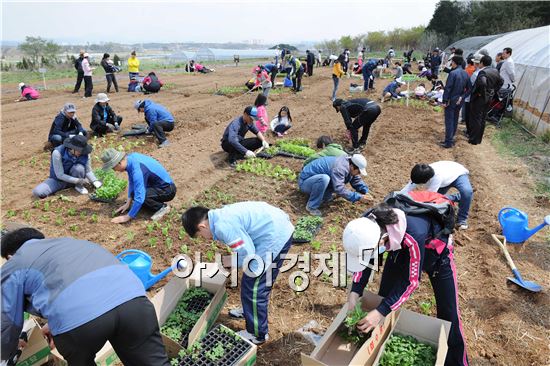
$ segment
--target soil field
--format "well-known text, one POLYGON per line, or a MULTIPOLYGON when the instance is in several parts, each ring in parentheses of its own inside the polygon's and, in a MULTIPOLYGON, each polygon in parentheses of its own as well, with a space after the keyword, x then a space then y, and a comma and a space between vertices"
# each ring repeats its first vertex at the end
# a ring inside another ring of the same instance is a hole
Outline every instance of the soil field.
MULTIPOLYGON (((224 248, 188 238, 180 228, 179 218, 181 211, 196 202, 212 207, 243 200, 262 200, 277 206, 289 213, 294 221, 304 214, 306 198, 298 192, 297 183, 237 172, 228 166, 220 146, 220 139, 227 124, 254 101, 255 95, 213 96, 217 88, 242 85, 250 76, 251 66, 219 67, 214 74, 190 75, 175 72, 158 75, 169 86, 159 94, 147 97, 168 107, 177 119, 176 128, 168 136, 171 146, 158 150, 151 137, 121 139, 116 135, 94 140, 93 167, 100 167, 99 155, 103 149, 110 146, 149 154, 163 163, 177 184, 178 191, 170 215, 154 225, 143 214, 125 226, 110 224, 111 212, 124 202, 121 196, 113 205, 93 202, 71 190, 42 201, 33 201, 30 190, 49 175, 49 154, 42 150, 53 119, 65 102, 75 102, 78 108, 77 115, 85 127, 89 126, 91 109, 95 98, 84 99, 70 92, 71 79, 56 80, 61 87, 42 92, 42 100, 14 104, 16 85, 3 85, 1 101, 2 173, 1 209, 3 219, 28 222, 52 236, 73 236, 99 243, 116 254, 128 248, 142 249, 153 255, 155 272, 170 265, 171 258, 180 253, 200 251, 208 259, 224 248)), ((468 232, 456 234, 455 256, 459 273, 460 305, 471 365, 546 365, 550 363, 550 275, 550 254, 547 231, 542 231, 523 245, 510 246, 511 254, 524 278, 535 281, 545 288, 540 294, 530 294, 505 283, 511 273, 498 247, 491 242, 490 234, 501 232, 496 218, 499 209, 510 204, 529 213, 532 226, 550 212, 550 202, 534 195, 535 184, 521 160, 499 157, 487 138, 482 145, 470 146, 460 132, 455 149, 442 149, 437 144, 443 135, 443 114, 428 108, 422 109, 393 104, 383 104, 381 115, 373 126, 364 154, 368 161, 368 175, 365 180, 371 189, 372 204, 379 203, 388 192, 401 188, 408 180, 410 170, 414 163, 453 159, 470 169, 474 193, 468 232)), ((303 293, 294 292, 288 285, 290 271, 280 275, 274 287, 269 308, 270 340, 258 349, 258 365, 300 365, 300 352, 310 353, 313 347, 294 331, 311 320, 316 320, 325 330, 346 300, 346 288, 333 288, 330 276, 310 277, 310 287, 303 293)), ((306 138, 313 144, 318 135, 327 134, 346 146, 342 117, 332 109, 330 95, 332 88, 331 69, 323 68, 314 70, 314 76, 303 78, 303 93, 280 92, 269 97, 268 113, 272 118, 284 104, 290 108, 295 123, 288 136, 306 138)), ((364 203, 352 204, 342 199, 336 199, 324 208, 324 223, 315 243, 292 247, 291 253, 342 251, 341 236, 346 223, 371 206, 364 203)), ((143 96, 122 91, 110 94, 111 105, 124 119, 122 127, 127 130, 132 123, 144 123, 133 108, 133 102, 143 96)), ((424 275, 420 287, 404 306, 436 316, 429 282, 424 275)), ((240 305, 239 289, 228 289, 230 296, 220 321, 236 330, 243 329, 244 323, 227 318, 227 310, 240 305)), ((269 162, 300 171, 302 161, 276 157, 269 162)), ((339 97, 352 97, 347 90, 350 82, 361 83, 358 79, 344 79, 340 84, 339 97)), ((105 80, 95 77, 94 94, 105 91, 105 80)), ((376 99, 388 80, 380 80, 376 85, 376 99)), ((118 78, 123 91, 128 78, 121 73, 118 78)), ((377 274, 370 289, 375 292, 380 278, 377 274)), ((162 281, 153 288, 153 292, 162 286, 162 281)))

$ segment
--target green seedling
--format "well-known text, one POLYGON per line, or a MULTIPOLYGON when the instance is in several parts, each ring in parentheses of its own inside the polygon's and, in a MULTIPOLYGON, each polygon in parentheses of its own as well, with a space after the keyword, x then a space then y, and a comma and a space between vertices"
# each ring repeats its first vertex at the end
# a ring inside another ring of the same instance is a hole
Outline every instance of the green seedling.
POLYGON ((166 226, 162 227, 161 231, 163 235, 167 237, 169 236, 170 225, 169 222, 166 226))
POLYGON ((49 215, 42 215, 40 218, 41 221, 47 223, 45 222, 50 222, 51 219, 49 215))
POLYGON ((107 200, 113 200, 125 189, 127 185, 127 181, 123 179, 118 178, 115 173, 112 169, 107 171, 101 169, 97 169, 94 173, 97 177, 103 183, 101 187, 95 190, 93 194, 96 198, 107 200))
POLYGON ((152 247, 156 247, 156 245, 158 241, 159 240, 155 237, 149 238, 149 242, 148 240, 150 246, 152 247))
POLYGON ((75 224, 73 224, 69 226, 69 229, 74 232, 78 232, 79 228, 79 226, 75 224))
POLYGON ((29 210, 25 210, 22 215, 24 219, 24 220, 29 221, 31 217, 31 212, 29 210))
POLYGON ((93 223, 97 223, 98 221, 98 215, 94 213, 94 214, 91 215, 91 220, 93 223))
POLYGON ((17 216, 17 214, 15 210, 11 210, 11 209, 7 211, 6 216, 8 218, 12 218, 16 216, 17 216))
POLYGON ((168 238, 165 239, 165 243, 168 248, 168 249, 172 249, 173 243, 173 239, 168 237, 168 238))
POLYGON ((280 151, 286 152, 295 155, 305 157, 309 157, 315 154, 315 150, 312 149, 306 146, 289 143, 282 140, 277 143, 277 147, 278 147, 280 151))
POLYGON ((186 235, 186 232, 184 228, 180 228, 178 234, 178 238, 179 240, 183 240, 186 235))
POLYGON ((132 231, 128 231, 126 234, 126 236, 129 241, 133 241, 135 237, 135 233, 132 231))
POLYGON ((87 216, 87 212, 85 211, 81 211, 80 213, 80 217, 81 219, 85 219, 87 216))
POLYGON ((338 228, 334 226, 330 226, 329 225, 328 230, 331 235, 335 235, 336 234, 338 229, 336 229, 338 228))
POLYGON ((389 339, 385 347, 384 352, 380 361, 380 366, 431 366, 435 364, 436 360, 436 352, 435 348, 429 345, 421 343, 412 336, 406 336, 397 334, 393 334, 389 339))
POLYGON ((236 171, 241 172, 248 172, 256 175, 270 177, 280 180, 287 180, 292 181, 296 180, 297 176, 295 172, 290 169, 282 167, 278 165, 274 165, 268 162, 263 159, 253 158, 241 162, 237 164, 236 171))
POLYGON ((180 252, 183 254, 187 254, 188 252, 188 246, 186 244, 182 244, 180 247, 180 252))
POLYGON ((50 203, 49 201, 45 201, 43 207, 43 211, 47 212, 48 211, 50 210, 50 203))
POLYGON ((215 362, 219 360, 224 357, 225 351, 224 346, 222 342, 218 341, 216 345, 211 351, 207 352, 206 353, 205 355, 207 359, 213 362, 215 362))
POLYGON ((40 202, 41 201, 38 200, 34 201, 33 206, 35 208, 39 208, 40 206, 40 202))
POLYGON ((76 216, 76 209, 71 207, 71 209, 70 207, 67 211, 67 214, 70 216, 76 216))
POLYGON ((58 217, 57 219, 56 217, 55 224, 59 226, 65 225, 64 224, 64 222, 62 218, 58 217))
POLYGON ((369 334, 363 333, 357 329, 357 323, 367 316, 368 312, 362 310, 361 306, 361 302, 358 302, 354 308, 354 309, 349 312, 343 323, 343 327, 339 334, 344 340, 360 345, 364 343, 368 338, 369 334))
POLYGON ((149 234, 153 233, 153 232, 155 228, 153 224, 154 223, 150 223, 146 225, 146 232, 149 234))
POLYGON ((313 240, 315 241, 311 241, 311 245, 312 249, 316 250, 316 251, 320 250, 321 246, 321 242, 317 240, 313 240))
POLYGON ((334 243, 333 243, 330 248, 330 251, 333 252, 337 252, 338 250, 337 245, 334 243))
POLYGON ((209 262, 213 262, 215 258, 215 252, 212 250, 208 250, 206 253, 206 258, 209 262))

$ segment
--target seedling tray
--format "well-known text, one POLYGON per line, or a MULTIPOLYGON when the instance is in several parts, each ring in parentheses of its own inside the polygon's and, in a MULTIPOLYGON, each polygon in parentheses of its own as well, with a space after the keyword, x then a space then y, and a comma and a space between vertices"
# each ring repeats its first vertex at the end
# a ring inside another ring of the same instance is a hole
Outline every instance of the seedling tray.
POLYGON ((123 137, 136 136, 138 136, 146 134, 147 130, 146 128, 142 129, 134 129, 127 131, 122 134, 123 137))
POLYGON ((296 244, 301 244, 308 243, 315 238, 315 237, 319 232, 322 226, 322 223, 320 223, 314 228, 310 230, 307 230, 312 234, 312 238, 310 239, 295 238, 293 233, 292 242, 296 244))
MULTIPOLYGON (((198 314, 202 314, 208 306, 212 300, 213 296, 210 292, 209 296, 199 297, 195 297, 188 303, 187 307, 187 311, 198 314)), ((189 340, 189 335, 193 329, 191 327, 182 333, 182 338, 180 343, 183 348, 187 348, 189 340)))
POLYGON ((269 154, 265 152, 261 152, 257 154, 256 153, 256 157, 266 159, 271 159, 275 156, 270 154, 269 154))
POLYGON ((297 159, 306 160, 307 158, 301 155, 298 155, 290 153, 284 151, 280 151, 276 154, 279 156, 287 157, 297 159))
POLYGON ((113 203, 116 201, 117 197, 110 199, 106 199, 97 197, 94 193, 90 193, 89 196, 90 200, 103 203, 113 203))
POLYGON ((249 351, 253 346, 235 333, 228 334, 221 329, 227 328, 220 324, 219 324, 214 328, 205 336, 201 342, 201 346, 200 353, 193 358, 193 355, 184 356, 179 364, 181 366, 231 366, 237 364, 249 351), (206 355, 207 353, 212 351, 220 342, 224 347, 224 355, 215 361, 210 360, 206 355))
POLYGON ((131 128, 135 130, 139 130, 146 129, 149 127, 145 124, 132 124, 131 128))

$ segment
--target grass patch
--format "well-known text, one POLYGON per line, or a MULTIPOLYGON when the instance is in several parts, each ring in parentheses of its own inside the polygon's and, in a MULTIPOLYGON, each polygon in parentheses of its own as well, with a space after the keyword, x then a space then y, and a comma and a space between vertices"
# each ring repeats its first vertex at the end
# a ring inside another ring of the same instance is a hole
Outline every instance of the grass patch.
POLYGON ((550 174, 548 170, 548 162, 550 155, 550 143, 545 142, 545 135, 534 137, 525 131, 520 125, 509 118, 504 118, 500 129, 495 129, 492 137, 492 141, 500 154, 517 157, 521 159, 528 165, 530 170, 537 180, 535 192, 536 194, 550 199, 550 182, 547 178, 550 174))

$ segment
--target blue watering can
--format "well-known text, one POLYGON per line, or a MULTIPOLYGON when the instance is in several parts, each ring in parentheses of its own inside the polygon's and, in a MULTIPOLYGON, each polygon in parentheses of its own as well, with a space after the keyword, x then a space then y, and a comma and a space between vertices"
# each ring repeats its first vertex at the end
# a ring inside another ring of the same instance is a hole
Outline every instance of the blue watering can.
POLYGON ((521 243, 525 241, 545 226, 550 224, 550 215, 547 215, 541 224, 532 229, 528 229, 528 215, 521 210, 511 207, 504 207, 499 211, 498 218, 506 241, 512 243, 521 243))
POLYGON ((142 251, 134 249, 130 249, 122 252, 115 257, 121 261, 121 262, 127 265, 142 282, 146 290, 165 277, 172 271, 172 267, 169 267, 154 277, 150 272, 152 265, 152 259, 148 254, 142 251))

